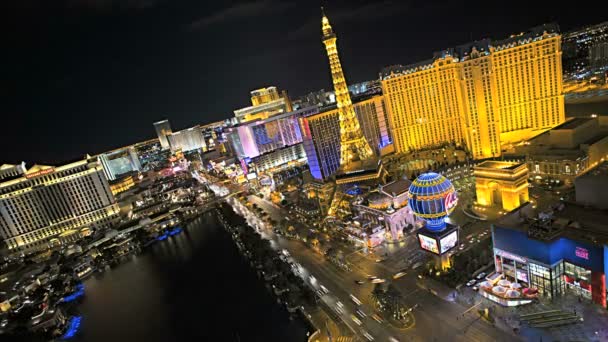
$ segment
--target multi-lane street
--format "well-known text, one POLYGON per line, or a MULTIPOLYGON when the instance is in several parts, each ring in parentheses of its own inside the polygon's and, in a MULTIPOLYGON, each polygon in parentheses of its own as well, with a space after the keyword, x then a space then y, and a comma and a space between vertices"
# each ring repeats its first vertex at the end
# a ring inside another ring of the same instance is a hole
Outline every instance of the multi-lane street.
MULTIPOLYGON (((402 341, 431 341, 435 340, 470 341, 511 341, 517 338, 500 330, 480 319, 476 310, 441 298, 433 293, 425 279, 420 280, 411 269, 405 276, 393 282, 397 289, 402 293, 404 304, 408 307, 418 306, 413 310, 414 323, 408 329, 400 330, 386 322, 378 323, 369 316, 374 311, 370 295, 374 285, 368 279, 369 275, 391 281, 395 271, 381 262, 377 262, 372 258, 360 255, 353 259, 353 268, 349 271, 345 271, 326 261, 324 257, 308 248, 299 241, 289 240, 274 234, 269 229, 263 233, 280 248, 286 249, 295 261, 302 266, 302 276, 316 289, 323 285, 329 292, 321 297, 329 308, 336 311, 352 334, 364 340, 370 336, 376 340, 387 341, 391 337, 395 337, 402 341), (365 313, 366 317, 355 316, 361 323, 360 327, 352 317, 359 307, 365 313), (363 303, 359 306, 352 301, 351 294, 363 303), (356 281, 364 281, 361 286, 356 281)), ((255 203, 271 215, 276 221, 286 216, 284 210, 256 196, 250 196, 249 201, 255 203)), ((411 241, 409 246, 402 248, 418 248, 411 241)))

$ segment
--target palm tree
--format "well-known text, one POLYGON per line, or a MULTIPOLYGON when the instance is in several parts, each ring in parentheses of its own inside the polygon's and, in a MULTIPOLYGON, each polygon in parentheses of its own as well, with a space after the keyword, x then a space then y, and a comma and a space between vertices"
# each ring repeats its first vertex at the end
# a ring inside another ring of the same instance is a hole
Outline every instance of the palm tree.
POLYGON ((378 310, 383 311, 384 305, 383 306, 385 290, 382 285, 383 284, 376 284, 374 288, 370 294, 370 297, 378 310))
POLYGON ((394 318, 399 320, 403 318, 403 313, 402 296, 400 292, 390 283, 385 293, 386 299, 387 310, 394 318))

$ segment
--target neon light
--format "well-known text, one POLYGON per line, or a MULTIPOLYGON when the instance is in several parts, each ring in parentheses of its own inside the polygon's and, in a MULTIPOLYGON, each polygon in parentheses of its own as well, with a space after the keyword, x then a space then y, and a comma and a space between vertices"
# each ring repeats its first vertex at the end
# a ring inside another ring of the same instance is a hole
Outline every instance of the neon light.
POLYGON ((576 247, 575 251, 575 255, 580 258, 587 260, 589 260, 589 252, 587 249, 580 247, 576 247))
POLYGON ((178 234, 182 232, 182 228, 181 227, 177 227, 167 233, 171 236, 178 234))
POLYGON ((61 337, 62 339, 66 340, 71 338, 78 332, 82 318, 81 316, 75 316, 70 319, 70 320, 68 329, 65 334, 61 337))
POLYGON ((450 214, 452 209, 455 207, 458 201, 456 194, 456 193, 452 188, 452 192, 449 192, 445 198, 444 203, 446 216, 450 214))
POLYGON ((76 287, 77 290, 73 293, 63 298, 62 301, 67 303, 68 302, 74 301, 76 299, 84 295, 84 285, 82 284, 78 284, 76 287))
POLYGON ((27 172, 25 176, 28 180, 29 179, 40 176, 49 174, 55 172, 55 168, 50 168, 42 170, 33 173, 27 174, 27 172))
POLYGON ((161 241, 167 239, 168 235, 168 233, 164 233, 164 234, 157 237, 156 240, 161 241))

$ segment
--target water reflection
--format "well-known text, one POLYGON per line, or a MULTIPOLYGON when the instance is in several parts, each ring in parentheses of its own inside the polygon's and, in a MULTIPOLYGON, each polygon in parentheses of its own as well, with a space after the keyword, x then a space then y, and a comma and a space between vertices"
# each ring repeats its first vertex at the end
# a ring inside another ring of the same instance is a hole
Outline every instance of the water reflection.
POLYGON ((296 321, 290 321, 284 308, 279 305, 238 252, 228 234, 220 227, 212 212, 202 216, 184 228, 184 232, 157 243, 142 254, 106 272, 97 274, 85 281, 86 297, 79 308, 83 317, 81 330, 75 341, 236 341, 237 337, 242 341, 304 341, 304 328, 296 321))

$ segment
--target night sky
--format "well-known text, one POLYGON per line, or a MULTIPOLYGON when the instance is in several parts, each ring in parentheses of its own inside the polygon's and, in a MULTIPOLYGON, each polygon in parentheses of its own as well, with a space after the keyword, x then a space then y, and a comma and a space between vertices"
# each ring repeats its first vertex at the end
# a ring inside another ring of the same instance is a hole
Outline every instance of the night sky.
MULTIPOLYGON (((308 0, 283 1, 275 0, 251 1, 99 0, 6 0, 0 6, 2 33, 0 84, 2 122, 0 162, 55 163, 89 153, 93 154, 154 137, 152 122, 164 118, 169 118, 174 130, 231 117, 233 110, 249 104, 249 90, 273 84, 287 90, 292 98, 319 89, 331 89, 328 63, 320 37, 320 2, 308 0)), ((393 64, 407 64, 431 57, 434 51, 481 38, 501 38, 545 22, 557 22, 563 31, 607 20, 605 12, 592 1, 557 9, 559 2, 517 1, 378 1, 323 1, 338 38, 338 47, 348 82, 353 83, 376 78, 382 67, 393 64)))

